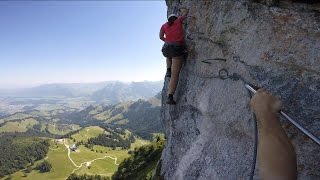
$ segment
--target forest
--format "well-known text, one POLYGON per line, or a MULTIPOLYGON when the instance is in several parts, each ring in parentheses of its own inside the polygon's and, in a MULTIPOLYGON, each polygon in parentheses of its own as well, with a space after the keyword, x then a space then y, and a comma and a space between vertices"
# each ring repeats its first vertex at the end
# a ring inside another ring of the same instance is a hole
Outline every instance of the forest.
POLYGON ((151 179, 153 172, 156 168, 158 162, 161 156, 161 153, 163 149, 164 145, 164 141, 159 138, 157 138, 157 140, 149 145, 145 145, 141 147, 136 149, 132 152, 130 157, 126 159, 119 165, 118 170, 112 177, 113 180, 124 180, 128 179, 133 180, 147 179, 151 179))
POLYGON ((45 140, 38 138, 25 138, 13 136, 4 135, 0 137, 0 145, 1 143, 0 150, 0 178, 19 170, 27 168, 28 165, 32 165, 36 161, 42 159, 45 157, 48 151, 49 144, 47 140, 45 140))
POLYGON ((96 137, 88 139, 88 142, 83 144, 88 148, 90 148, 94 145, 99 145, 107 147, 111 147, 113 148, 120 147, 123 149, 130 149, 131 147, 131 143, 135 143, 135 139, 133 135, 131 133, 128 138, 123 138, 118 134, 125 135, 125 132, 119 128, 116 128, 112 130, 108 128, 111 128, 109 127, 103 127, 106 131, 109 134, 103 133, 105 134, 101 134, 96 137))
POLYGON ((72 174, 65 180, 110 180, 110 178, 108 177, 97 175, 90 175, 86 174, 82 175, 72 174))

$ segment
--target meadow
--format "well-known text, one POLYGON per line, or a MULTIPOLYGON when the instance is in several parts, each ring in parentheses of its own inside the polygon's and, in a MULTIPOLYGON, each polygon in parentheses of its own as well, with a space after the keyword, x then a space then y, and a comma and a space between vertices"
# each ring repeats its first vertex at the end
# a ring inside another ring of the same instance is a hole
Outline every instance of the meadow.
POLYGON ((115 171, 117 171, 119 165, 125 158, 129 157, 128 151, 146 144, 151 142, 140 139, 138 139, 131 145, 131 149, 127 150, 123 150, 120 148, 116 148, 114 151, 112 148, 94 145, 92 149, 89 149, 82 145, 78 146, 76 151, 71 151, 68 147, 74 144, 79 141, 85 141, 89 138, 98 136, 99 134, 104 133, 104 129, 97 126, 92 126, 81 129, 79 132, 72 135, 70 139, 67 138, 58 142, 54 139, 50 139, 50 144, 49 151, 46 158, 39 161, 31 165, 29 169, 34 169, 37 165, 41 163, 45 160, 49 162, 52 166, 51 172, 41 173, 37 170, 33 170, 28 173, 26 169, 22 170, 2 179, 10 178, 13 180, 19 179, 34 180, 52 179, 56 180, 65 179, 72 173, 81 174, 94 174, 111 177, 115 171))

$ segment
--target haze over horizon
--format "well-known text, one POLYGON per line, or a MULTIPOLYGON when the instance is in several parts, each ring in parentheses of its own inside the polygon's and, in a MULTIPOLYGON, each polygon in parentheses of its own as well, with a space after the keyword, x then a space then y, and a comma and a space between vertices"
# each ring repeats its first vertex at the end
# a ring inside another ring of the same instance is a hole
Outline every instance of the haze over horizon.
POLYGON ((71 1, 63 2, 59 1, 49 2, 30 1, 26 2, 20 1, 0 1, 0 24, 6 24, 0 28, 0 65, 0 89, 28 87, 44 84, 61 83, 93 83, 107 81, 121 81, 125 82, 152 81, 162 80, 165 73, 165 61, 161 53, 162 42, 158 38, 159 27, 166 21, 166 6, 164 1, 148 1, 138 2, 122 1, 118 2, 110 1, 89 2, 85 1, 71 1))
POLYGON ((1 85, 0 83, 0 90, 10 90, 30 88, 38 87, 42 86, 51 85, 59 84, 57 85, 77 85, 75 84, 88 85, 101 84, 111 82, 120 82, 126 84, 136 83, 145 82, 160 82, 164 80, 157 80, 151 81, 153 80, 134 81, 128 81, 112 80, 108 80, 110 81, 106 81, 88 82, 59 82, 47 83, 37 84, 19 85, 7 85, 9 86, 1 85))

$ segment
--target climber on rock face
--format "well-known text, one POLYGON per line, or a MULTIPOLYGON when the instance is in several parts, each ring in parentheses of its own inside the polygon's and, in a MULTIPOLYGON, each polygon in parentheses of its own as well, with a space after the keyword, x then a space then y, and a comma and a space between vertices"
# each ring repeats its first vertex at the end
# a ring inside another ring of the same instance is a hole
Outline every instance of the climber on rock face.
POLYGON ((261 179, 273 179, 290 180, 297 179, 297 168, 296 155, 293 147, 288 137, 285 132, 282 128, 279 119, 279 113, 281 106, 281 101, 276 97, 270 94, 263 89, 259 89, 253 97, 251 101, 251 106, 257 118, 258 124, 259 133, 258 140, 258 151, 259 171, 261 179))
POLYGON ((169 85, 169 93, 167 101, 167 104, 175 104, 177 103, 173 100, 173 96, 175 92, 179 77, 179 73, 184 59, 185 49, 185 45, 183 28, 182 23, 188 14, 189 10, 185 8, 181 8, 182 16, 178 16, 174 14, 168 15, 168 22, 162 25, 159 35, 161 40, 165 42, 162 49, 162 54, 166 57, 167 69, 166 77, 171 77, 169 85))

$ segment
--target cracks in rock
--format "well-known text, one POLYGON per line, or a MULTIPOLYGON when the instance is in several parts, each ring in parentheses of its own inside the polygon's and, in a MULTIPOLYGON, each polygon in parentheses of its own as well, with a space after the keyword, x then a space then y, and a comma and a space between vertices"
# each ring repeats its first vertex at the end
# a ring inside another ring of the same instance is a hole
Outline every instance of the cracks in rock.
POLYGON ((236 55, 232 57, 234 62, 238 63, 236 62, 238 62, 244 65, 246 66, 244 67, 258 67, 260 66, 252 65, 251 65, 246 62, 242 60, 241 60, 240 56, 239 56, 236 55))
POLYGON ((213 79, 220 79, 219 75, 203 76, 205 75, 198 75, 194 73, 190 75, 198 77, 200 78, 211 79, 215 78, 213 79))
POLYGON ((275 61, 271 61, 268 63, 278 65, 282 67, 289 68, 293 70, 300 70, 304 71, 318 75, 320 75, 320 72, 319 72, 315 70, 303 67, 298 65, 287 63, 275 61))
POLYGON ((203 116, 203 114, 200 109, 199 109, 196 107, 192 105, 188 104, 188 105, 181 106, 180 109, 180 110, 182 113, 187 112, 192 112, 191 115, 191 117, 194 123, 196 124, 195 116, 198 115, 203 116))
MULTIPOLYGON (((212 39, 209 34, 204 33, 199 30, 201 28, 196 25, 192 26, 191 27, 195 30, 193 31, 187 30, 186 33, 187 33, 186 38, 187 39, 191 41, 195 40, 197 37, 197 39, 206 41, 220 48, 221 49, 223 54, 226 55, 228 54, 228 49, 237 45, 240 46, 239 43, 243 42, 242 38, 240 38, 240 41, 232 40, 232 35, 238 35, 238 33, 247 34, 251 33, 247 31, 240 30, 238 26, 230 27, 227 22, 226 24, 222 18, 221 21, 220 21, 225 28, 226 29, 220 32, 220 37, 215 40, 212 39)), ((238 24, 243 24, 243 21, 245 21, 244 17, 238 24)), ((196 20, 197 18, 193 16, 188 16, 196 20)), ((210 26, 214 25, 209 22, 210 26)), ((248 38, 247 36, 244 40, 248 38)), ((257 28, 259 27, 258 25, 257 28)))

